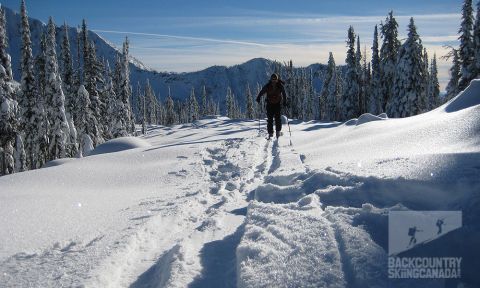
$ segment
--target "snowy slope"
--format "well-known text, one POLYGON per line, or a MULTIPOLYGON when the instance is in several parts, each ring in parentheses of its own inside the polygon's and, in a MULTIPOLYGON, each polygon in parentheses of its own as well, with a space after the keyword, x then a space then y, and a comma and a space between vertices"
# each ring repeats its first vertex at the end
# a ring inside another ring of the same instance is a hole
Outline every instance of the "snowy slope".
POLYGON ((466 263, 462 270, 466 287, 478 287, 480 280, 476 271, 480 264, 479 232, 480 178, 480 81, 475 81, 464 93, 434 111, 410 118, 381 120, 368 116, 345 123, 290 122, 291 136, 284 125, 284 137, 276 141, 265 141, 265 121, 261 122, 262 131, 259 136, 258 121, 235 121, 222 117, 213 117, 186 125, 170 127, 151 127, 147 135, 137 140, 119 139, 88 157, 66 161, 56 166, 0 177, 0 282, 5 287, 36 287, 69 286, 104 287, 385 287, 440 287, 442 283, 389 281, 386 277, 388 212, 394 210, 463 210, 463 227, 450 237, 444 237, 425 245, 429 249, 460 253, 466 263))
MULTIPOLYGON (((249 84, 254 94, 257 83, 262 86, 273 72, 273 61, 261 58, 256 58, 241 64, 229 67, 221 66, 213 66, 202 71, 186 73, 175 73, 159 72, 147 67, 133 56, 130 60, 131 82, 135 92, 137 83, 140 83, 143 89, 148 78, 156 95, 163 102, 167 97, 169 87, 172 95, 175 99, 185 99, 190 95, 192 86, 196 89, 198 98, 204 84, 215 102, 220 101, 221 107, 224 107, 225 98, 227 87, 230 87, 240 103, 246 103, 245 98, 246 85, 249 84)), ((6 12, 7 26, 7 34, 9 41, 8 53, 12 56, 12 70, 14 74, 14 78, 18 81, 20 77, 20 56, 21 38, 19 34, 19 29, 21 21, 20 15, 7 7, 3 6, 6 12)), ((108 60, 112 69, 115 62, 115 58, 120 52, 110 43, 94 32, 89 31, 89 39, 94 41, 97 49, 97 58, 108 60)), ((39 40, 42 34, 46 29, 46 25, 35 18, 30 18, 30 24, 33 55, 37 55, 39 48, 39 40)), ((323 74, 326 70, 326 65, 313 64, 305 68, 311 69, 315 76, 314 84, 317 91, 321 90, 323 79, 323 74)), ((71 48, 71 52, 75 64, 77 57, 77 25, 81 23, 67 23, 73 27, 68 30, 71 48)), ((57 28, 57 43, 61 43, 64 32, 63 26, 57 28)), ((60 45, 57 45, 57 54, 60 55, 60 45)), ((64 23, 55 23, 60 26, 64 23)))

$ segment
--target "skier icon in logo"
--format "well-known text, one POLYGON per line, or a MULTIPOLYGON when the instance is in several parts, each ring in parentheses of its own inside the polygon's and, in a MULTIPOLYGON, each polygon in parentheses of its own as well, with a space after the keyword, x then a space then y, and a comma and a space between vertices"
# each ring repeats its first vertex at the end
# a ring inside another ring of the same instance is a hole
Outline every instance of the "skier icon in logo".
POLYGON ((438 235, 442 233, 442 225, 446 224, 444 223, 444 219, 446 218, 440 218, 442 219, 438 219, 436 223, 436 225, 438 228, 437 236, 438 235))
POLYGON ((409 247, 416 244, 417 240, 415 236, 416 232, 422 232, 422 230, 417 229, 417 228, 415 225, 414 227, 410 227, 408 231, 408 236, 412 237, 410 239, 410 241, 408 247, 409 247))

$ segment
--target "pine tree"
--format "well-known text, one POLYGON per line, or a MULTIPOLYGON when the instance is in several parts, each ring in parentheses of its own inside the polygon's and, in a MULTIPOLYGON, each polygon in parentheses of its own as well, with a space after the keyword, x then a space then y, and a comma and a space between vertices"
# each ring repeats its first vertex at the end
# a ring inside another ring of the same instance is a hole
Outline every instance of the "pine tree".
POLYGON ((114 138, 128 136, 126 119, 124 113, 125 109, 123 101, 121 95, 123 92, 121 82, 122 84, 122 62, 121 57, 117 55, 113 76, 113 89, 115 97, 111 103, 112 110, 111 125, 111 129, 112 137, 114 138))
POLYGON ((394 117, 406 117, 418 114, 422 112, 420 104, 422 93, 424 93, 424 76, 423 49, 419 35, 417 33, 413 18, 410 19, 408 38, 399 50, 396 74, 393 91, 393 97, 388 104, 388 114, 394 117))
POLYGON ((9 174, 13 172, 15 163, 11 162, 10 154, 12 144, 19 135, 18 132, 18 121, 17 117, 18 113, 18 104, 13 98, 13 94, 8 87, 8 83, 3 80, 8 77, 3 68, 0 64, 0 129, 0 152, 4 152, 0 159, 0 175, 5 174, 9 174))
POLYGON ((143 95, 141 95, 143 99, 142 102, 143 107, 142 108, 142 134, 145 135, 147 134, 147 115, 146 110, 147 112, 146 105, 146 97, 144 93, 143 95))
POLYGON ((4 11, 2 7, 0 7, 0 175, 13 173, 16 169, 18 172, 18 165, 15 165, 12 160, 12 144, 15 139, 19 137, 18 128, 19 123, 18 118, 18 104, 15 98, 16 91, 13 90, 10 82, 12 79, 12 73, 10 55, 7 53, 8 41, 6 34, 6 23, 4 11))
POLYGON ((336 111, 337 107, 336 98, 336 93, 335 89, 336 85, 331 85, 335 80, 336 66, 333 54, 331 51, 329 54, 329 58, 327 66, 327 70, 325 76, 322 89, 320 96, 323 100, 325 104, 323 116, 322 120, 334 120, 336 117, 336 111))
POLYGON ((475 60, 472 64, 472 77, 478 77, 480 73, 480 2, 477 2, 477 10, 474 27, 473 34, 474 58, 475 60))
POLYGON ((24 142, 28 169, 33 169, 41 167, 46 160, 47 146, 47 127, 45 111, 43 106, 44 101, 39 94, 36 85, 33 69, 32 42, 31 43, 30 28, 26 9, 25 0, 21 1, 21 20, 20 33, 22 38, 21 55, 21 69, 22 73, 21 80, 21 91, 19 95, 19 107, 21 115, 21 129, 24 136, 24 142))
POLYGON ((359 89, 358 81, 357 64, 356 56, 355 51, 355 35, 354 30, 352 26, 349 27, 348 34, 347 46, 348 48, 347 52, 346 65, 347 65, 345 79, 343 99, 343 106, 342 104, 343 111, 342 120, 347 120, 356 117, 358 113, 359 89))
POLYGON ((66 155, 66 144, 69 133, 64 104, 65 100, 63 92, 61 78, 59 74, 56 50, 55 26, 51 17, 48 24, 48 28, 45 72, 46 78, 45 95, 47 100, 48 106, 47 114, 49 122, 48 136, 49 138, 49 159, 53 159, 64 158, 66 155))
POLYGON ((86 60, 84 68, 87 72, 88 77, 85 80, 85 87, 89 93, 93 113, 98 123, 98 135, 94 138, 92 138, 94 145, 97 146, 105 141, 104 136, 104 117, 102 112, 106 110, 104 105, 105 100, 101 98, 101 89, 100 87, 104 86, 104 80, 103 78, 104 68, 101 62, 97 59, 96 52, 96 48, 94 42, 90 40, 88 51, 88 56, 86 60))
POLYGON ((77 133, 76 128, 74 122, 75 102, 76 102, 74 97, 76 89, 75 88, 75 84, 73 66, 70 47, 70 43, 68 35, 68 27, 66 23, 64 23, 64 26, 61 49, 61 67, 60 69, 62 77, 62 87, 64 92, 65 98, 65 113, 67 121, 68 127, 67 156, 71 157, 75 157, 78 153, 77 133))
POLYGON ((428 88, 429 93, 428 97, 429 105, 428 105, 430 110, 434 109, 440 105, 440 101, 439 97, 440 91, 438 77, 438 72, 436 56, 434 53, 434 56, 431 62, 430 69, 430 73, 429 90, 428 88))
POLYGON ((89 41, 87 28, 85 18, 82 22, 82 26, 80 34, 83 62, 83 86, 87 91, 90 98, 90 109, 92 113, 91 117, 95 118, 94 124, 92 124, 96 129, 91 129, 90 133, 97 133, 95 134, 88 134, 93 142, 94 147, 104 142, 103 134, 101 106, 103 105, 100 100, 97 84, 100 80, 100 76, 103 71, 96 57, 96 51, 94 43, 89 41))
POLYGON ((189 122, 193 122, 199 119, 199 106, 196 98, 195 93, 194 87, 192 87, 190 97, 188 102, 189 106, 189 122))
POLYGON ((4 76, 3 76, 5 81, 11 81, 13 78, 12 74, 11 59, 10 55, 7 53, 8 41, 6 31, 6 21, 5 10, 0 5, 0 64, 3 68, 5 71, 4 76))
POLYGON ((316 93, 313 82, 313 72, 310 68, 308 76, 307 91, 307 95, 308 101, 305 102, 307 103, 306 110, 306 116, 307 120, 314 120, 316 116, 317 112, 316 106, 317 108, 318 106, 319 105, 315 105, 315 101, 316 93))
POLYGON ((363 77, 364 77, 362 67, 362 61, 363 57, 361 51, 360 38, 358 34, 357 37, 357 47, 355 53, 357 77, 357 81, 359 89, 358 95, 357 112, 358 115, 364 114, 366 111, 366 98, 365 91, 364 87, 365 85, 363 77))
POLYGON ((454 49, 452 49, 451 56, 452 54, 453 62, 452 66, 450 69, 450 75, 451 77, 447 85, 446 90, 446 95, 445 100, 449 100, 456 96, 460 91, 459 86, 460 75, 460 71, 461 67, 458 54, 458 50, 454 49))
POLYGON ((105 82, 105 87, 103 91, 103 98, 105 102, 106 111, 106 115, 104 115, 105 122, 104 129, 104 134, 106 137, 106 139, 110 139, 114 138, 113 133, 113 127, 116 122, 115 116, 117 101, 117 97, 114 88, 112 77, 112 74, 109 63, 107 60, 105 67, 105 72, 104 76, 105 82))
POLYGON ((22 172, 27 170, 26 163, 26 154, 24 148, 22 136, 19 134, 17 134, 15 142, 15 154, 14 152, 15 158, 15 172, 22 172))
POLYGON ((65 109, 67 113, 72 114, 75 109, 75 102, 73 97, 76 91, 74 85, 74 78, 73 63, 71 53, 70 42, 68 33, 69 27, 65 22, 63 28, 63 33, 61 49, 61 73, 63 84, 63 88, 65 96, 65 109))
POLYGON ((472 34, 474 21, 473 14, 472 0, 465 0, 462 9, 462 19, 461 26, 459 30, 460 36, 459 35, 460 45, 459 54, 461 66, 460 74, 461 76, 459 83, 459 89, 464 90, 469 84, 471 80, 475 78, 476 75, 474 75, 472 69, 474 66, 474 59, 475 55, 473 38, 472 34))
POLYGON ((249 84, 247 84, 246 89, 246 97, 247 101, 246 110, 246 118, 249 119, 255 119, 255 113, 253 96, 251 92, 249 84))
POLYGON ((174 125, 176 121, 175 118, 175 107, 174 102, 170 94, 170 92, 167 98, 166 109, 166 123, 164 123, 168 126, 174 125))
POLYGON ((421 112, 425 112, 430 110, 428 98, 429 92, 428 90, 430 86, 429 81, 430 81, 429 72, 429 59, 428 54, 426 49, 425 47, 422 55, 423 57, 423 69, 422 73, 423 77, 422 81, 423 87, 423 91, 419 99, 419 108, 421 112))
POLYGON ((76 105, 78 112, 78 121, 77 125, 78 137, 80 144, 79 152, 79 156, 85 155, 85 151, 89 151, 92 145, 93 147, 93 142, 92 138, 98 135, 98 124, 96 118, 95 118, 91 109, 90 97, 87 90, 85 89, 84 85, 80 85, 79 89, 77 93, 77 101, 76 105))
POLYGON ((204 84, 202 87, 202 100, 201 113, 200 113, 202 117, 203 117, 209 114, 208 108, 208 104, 206 88, 204 84))
POLYGON ((149 79, 148 78, 146 83, 145 90, 145 102, 146 116, 147 122, 149 125, 154 124, 158 124, 157 121, 157 100, 153 90, 150 83, 149 79))
POLYGON ((122 74, 120 89, 121 93, 118 95, 122 101, 124 108, 124 115, 126 126, 127 132, 132 135, 135 131, 134 121, 132 120, 130 100, 132 94, 130 81, 129 58, 129 41, 127 36, 123 44, 122 55, 121 61, 122 60, 121 70, 122 74))
POLYGON ((380 61, 378 41, 378 30, 376 25, 374 31, 374 36, 372 48, 372 59, 371 64, 372 68, 371 89, 371 94, 369 106, 370 113, 377 115, 383 111, 382 108, 383 99, 381 78, 380 61))
POLYGON ((229 118, 233 119, 234 117, 234 106, 232 92, 230 87, 227 87, 226 102, 226 116, 229 118))
POLYGON ((368 113, 366 112, 370 113, 369 105, 371 101, 371 77, 370 64, 369 62, 367 66, 367 58, 366 45, 364 48, 364 55, 362 63, 361 74, 361 99, 363 99, 363 101, 361 101, 362 105, 362 109, 361 114, 368 113))
POLYGON ((393 94, 393 90, 398 50, 400 46, 400 42, 398 39, 398 24, 393 16, 393 11, 391 11, 385 20, 385 24, 381 25, 381 30, 383 42, 380 52, 380 76, 382 87, 381 91, 382 97, 381 108, 382 110, 377 112, 385 112, 387 104, 390 98, 393 94))

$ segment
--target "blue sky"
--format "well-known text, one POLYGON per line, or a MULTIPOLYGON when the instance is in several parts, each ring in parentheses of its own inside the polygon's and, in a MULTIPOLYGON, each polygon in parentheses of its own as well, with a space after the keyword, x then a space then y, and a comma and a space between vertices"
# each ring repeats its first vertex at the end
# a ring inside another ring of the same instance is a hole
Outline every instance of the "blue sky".
MULTIPOLYGON (((27 0, 28 15, 46 22, 51 15, 59 25, 65 21, 72 26, 77 26, 85 17, 89 28, 119 47, 126 34, 131 40, 131 54, 147 65, 160 71, 173 71, 180 72, 195 71, 214 65, 231 65, 241 63, 255 57, 262 57, 284 61, 292 59, 297 66, 307 65, 315 62, 326 63, 330 50, 334 53, 337 64, 344 63, 346 49, 345 42, 348 27, 352 24, 361 38, 362 50, 366 48, 369 56, 374 26, 384 20, 389 11, 393 10, 399 24, 400 38, 406 37, 406 29, 409 17, 414 16, 420 34, 430 54, 444 55, 446 50, 442 45, 457 45, 456 35, 460 22, 461 1, 443 0, 419 0, 347 1, 343 0, 271 1, 188 1, 182 0, 168 1, 86 0, 82 1, 38 0, 27 0)), ((440 78, 443 87, 447 80, 449 63, 440 60, 440 78)), ((18 10, 20 0, 0 2, 5 6, 18 10)))

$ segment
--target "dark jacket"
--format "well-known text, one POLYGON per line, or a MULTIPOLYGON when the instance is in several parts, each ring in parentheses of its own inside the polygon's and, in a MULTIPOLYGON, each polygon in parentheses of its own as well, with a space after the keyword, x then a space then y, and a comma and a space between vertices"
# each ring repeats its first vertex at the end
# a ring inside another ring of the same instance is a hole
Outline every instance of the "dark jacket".
POLYGON ((274 87, 273 83, 270 81, 265 85, 259 93, 256 100, 259 102, 262 95, 266 93, 266 102, 269 104, 278 104, 282 102, 283 99, 283 104, 286 105, 287 97, 284 87, 284 82, 280 80, 278 80, 278 84, 274 87))

